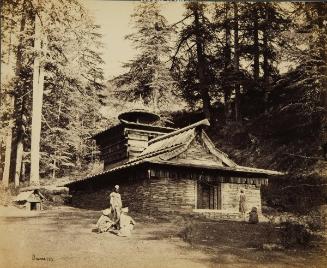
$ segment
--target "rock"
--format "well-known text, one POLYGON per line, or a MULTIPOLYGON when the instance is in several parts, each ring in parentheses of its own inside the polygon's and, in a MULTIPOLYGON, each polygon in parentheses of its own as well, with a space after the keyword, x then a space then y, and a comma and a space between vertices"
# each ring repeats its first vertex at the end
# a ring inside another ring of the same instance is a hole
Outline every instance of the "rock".
POLYGON ((286 215, 281 215, 280 218, 280 223, 287 222, 289 217, 286 215))
POLYGON ((40 190, 44 192, 48 192, 52 194, 68 194, 69 192, 69 188, 67 187, 50 186, 49 186, 42 186, 41 185, 40 190))
POLYGON ((41 192, 45 197, 47 201, 47 205, 63 205, 69 203, 71 199, 71 197, 69 194, 69 188, 65 187, 61 187, 55 186, 50 185, 52 186, 41 186, 40 189, 41 192))
POLYGON ((265 250, 271 251, 274 250, 281 250, 285 248, 282 245, 273 243, 266 243, 262 245, 262 248, 265 250))
POLYGON ((270 220, 272 224, 274 224, 278 225, 282 222, 281 221, 279 216, 273 216, 273 218, 272 216, 270 220))

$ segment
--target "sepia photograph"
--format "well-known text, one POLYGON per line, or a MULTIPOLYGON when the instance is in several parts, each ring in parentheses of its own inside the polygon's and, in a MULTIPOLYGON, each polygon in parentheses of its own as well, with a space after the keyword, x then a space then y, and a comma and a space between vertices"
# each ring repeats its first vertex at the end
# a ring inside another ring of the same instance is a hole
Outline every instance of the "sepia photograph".
POLYGON ((1 20, 0 105, 0 268, 90 268, 151 268, 268 267, 272 268, 313 267, 327 267, 327 1, 172 1, 155 0, 133 1, 95 0, 1 0, 0 5, 1 20))

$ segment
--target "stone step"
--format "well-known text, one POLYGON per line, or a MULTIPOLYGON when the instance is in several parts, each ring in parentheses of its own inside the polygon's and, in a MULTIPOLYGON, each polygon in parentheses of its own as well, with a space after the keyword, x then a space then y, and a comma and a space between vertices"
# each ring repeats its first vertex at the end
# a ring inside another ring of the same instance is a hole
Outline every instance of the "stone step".
MULTIPOLYGON (((215 220, 222 220, 241 221, 247 221, 249 220, 249 216, 247 213, 244 219, 241 214, 237 212, 233 211, 220 211, 200 210, 194 210, 192 214, 193 216, 198 217, 210 219, 215 220)), ((266 222, 270 220, 260 213, 259 214, 259 222, 266 222)))

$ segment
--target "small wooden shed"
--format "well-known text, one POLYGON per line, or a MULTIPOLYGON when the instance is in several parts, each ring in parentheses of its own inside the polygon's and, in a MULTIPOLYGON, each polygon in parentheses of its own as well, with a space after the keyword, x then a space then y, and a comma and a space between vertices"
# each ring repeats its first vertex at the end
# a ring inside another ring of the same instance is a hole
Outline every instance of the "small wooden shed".
POLYGON ((26 210, 31 211, 38 211, 42 210, 42 201, 44 200, 44 196, 42 195, 38 189, 34 189, 36 190, 32 190, 21 192, 14 200, 14 202, 18 205, 26 208, 26 210))

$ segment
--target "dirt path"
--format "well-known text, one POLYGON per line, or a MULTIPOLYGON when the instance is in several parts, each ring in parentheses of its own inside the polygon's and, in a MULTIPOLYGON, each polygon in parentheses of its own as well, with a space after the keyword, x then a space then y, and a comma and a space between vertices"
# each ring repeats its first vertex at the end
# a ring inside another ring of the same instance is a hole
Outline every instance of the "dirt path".
POLYGON ((35 217, 0 217, 0 267, 114 267, 207 267, 209 263, 209 257, 200 251, 190 250, 189 246, 178 238, 168 236, 174 232, 172 224, 163 224, 158 228, 158 224, 152 223, 144 225, 138 225, 132 237, 128 238, 119 237, 109 233, 97 234, 91 231, 100 212, 78 210, 73 208, 61 207, 46 211, 35 217))
POLYGON ((228 223, 199 223, 201 227, 192 232, 192 240, 197 241, 194 247, 180 239, 178 235, 181 230, 180 220, 177 225, 173 222, 163 221, 157 222, 152 219, 134 217, 138 223, 132 237, 128 238, 119 237, 109 233, 98 234, 92 231, 94 224, 99 216, 100 212, 66 207, 57 207, 29 217, 23 210, 17 213, 11 211, 6 216, 0 211, 0 267, 85 267, 134 268, 157 267, 161 268, 172 267, 252 267, 325 267, 315 256, 305 256, 299 252, 291 254, 285 251, 269 252, 247 247, 234 240, 239 238, 237 234, 243 228, 249 228, 245 226, 238 227, 236 223, 232 226, 228 223), (207 228, 205 237, 196 234, 202 228, 207 228), (213 236, 217 228, 221 230, 225 230, 223 235, 213 236), (317 261, 321 265, 314 265, 317 261))

